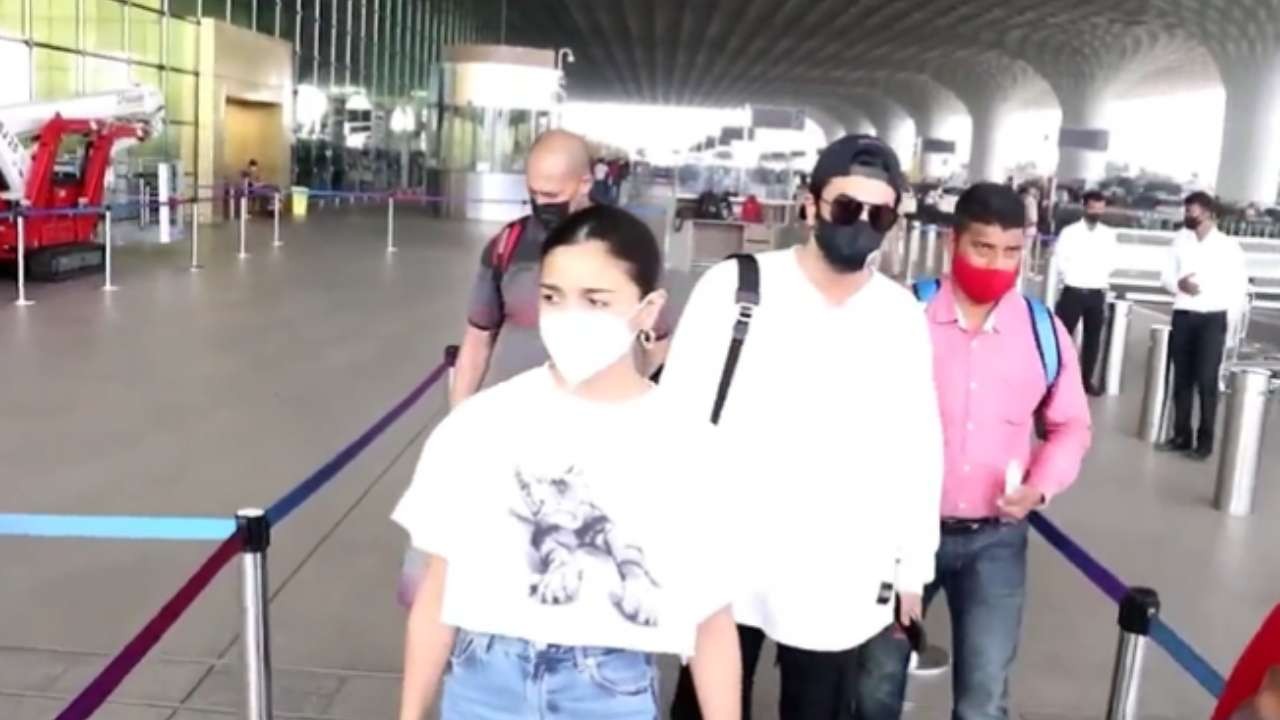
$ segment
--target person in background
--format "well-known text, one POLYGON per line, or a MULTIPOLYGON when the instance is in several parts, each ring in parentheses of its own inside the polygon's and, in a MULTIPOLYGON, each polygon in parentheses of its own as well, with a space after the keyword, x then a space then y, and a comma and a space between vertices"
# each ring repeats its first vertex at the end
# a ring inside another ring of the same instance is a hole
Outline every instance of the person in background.
POLYGON ((1117 238, 1115 230, 1101 221, 1107 201, 1101 192, 1093 190, 1084 194, 1084 217, 1061 231, 1054 250, 1054 258, 1057 275, 1047 281, 1056 284, 1060 279, 1063 287, 1055 309, 1069 335, 1074 335, 1077 325, 1083 320, 1083 334, 1080 354, 1082 374, 1087 392, 1091 395, 1102 395, 1102 389, 1093 382, 1102 344, 1102 335, 1105 322, 1106 295, 1116 263, 1117 238))
MULTIPOLYGON (((1091 420, 1075 353, 1062 351, 1060 371, 1049 386, 1029 301, 1014 289, 1026 246, 1023 205, 1013 190, 1001 184, 981 183, 968 188, 957 201, 951 277, 943 279, 925 311, 932 339, 933 370, 946 448, 940 522, 941 538, 933 581, 924 590, 926 609, 940 590, 946 593, 952 628, 954 720, 1007 720, 1008 686, 1019 639, 1027 579, 1028 514, 1068 488, 1076 478, 1091 440, 1091 420), (1037 416, 1047 432, 1042 444, 1032 445, 1037 416)), ((867 651, 875 657, 869 667, 889 673, 873 682, 894 687, 897 714, 902 710, 910 651, 906 638, 890 635, 878 637, 867 651)), ((1039 308, 1056 335, 1057 348, 1070 348, 1070 336, 1044 307, 1039 308)))
POLYGON ((1164 451, 1181 452, 1194 459, 1206 460, 1213 454, 1219 374, 1229 327, 1238 322, 1248 302, 1249 282, 1244 251, 1237 240, 1221 232, 1216 226, 1216 201, 1205 192, 1192 192, 1184 201, 1184 228, 1175 236, 1169 264, 1164 276, 1165 286, 1174 296, 1170 353, 1173 369, 1174 424, 1172 437, 1160 447, 1164 451), (1200 402, 1200 422, 1194 433, 1192 426, 1192 398, 1198 394, 1200 402))
POLYGON ((241 175, 242 192, 246 194, 246 206, 250 215, 258 214, 261 210, 263 198, 255 194, 261 188, 261 173, 257 159, 250 158, 241 175))
MULTIPOLYGON (((922 591, 932 576, 938 534, 937 513, 943 453, 926 323, 909 291, 866 265, 895 223, 904 180, 894 151, 876 137, 850 134, 824 149, 817 161, 806 198, 809 237, 803 245, 719 264, 700 278, 680 321, 660 390, 691 418, 717 417, 726 459, 739 463, 733 512, 747 529, 753 562, 752 585, 733 606, 743 657, 743 709, 750 708, 754 675, 766 636, 776 641, 781 690, 777 718, 790 720, 872 720, 898 718, 886 708, 885 689, 864 681, 867 642, 898 622, 907 623, 920 615, 922 591), (756 267, 757 293, 742 283, 740 267, 756 267), (728 353, 739 359, 731 373, 728 353), (895 615, 894 594, 902 600, 895 615)), ((670 716, 675 720, 699 717, 690 675, 679 679, 670 716)))
MULTIPOLYGON (((474 285, 453 384, 450 390, 451 407, 477 392, 484 384, 498 382, 543 363, 547 357, 537 331, 538 299, 538 268, 543 241, 550 230, 571 213, 588 205, 591 186, 590 155, 586 142, 579 136, 555 129, 540 136, 532 148, 526 171, 532 212, 505 227, 483 249, 474 285)), ((675 312, 672 308, 660 320, 657 339, 646 352, 650 369, 656 369, 664 356, 675 312)))
POLYGON ((609 166, 604 157, 597 157, 591 167, 591 175, 593 182, 589 192, 589 199, 595 204, 610 204, 609 166))
POLYGON ((662 269, 660 252, 648 226, 623 210, 596 205, 559 222, 541 246, 539 331, 552 360, 474 396, 447 416, 426 440, 411 484, 391 515, 428 559, 407 620, 400 720, 421 720, 439 695, 441 720, 524 720, 528 718, 652 720, 658 716, 656 654, 688 657, 701 713, 716 720, 739 720, 740 664, 737 637, 729 607, 737 583, 740 542, 733 521, 738 477, 714 443, 710 424, 663 403, 630 350, 651 341, 666 294, 658 285, 662 269))

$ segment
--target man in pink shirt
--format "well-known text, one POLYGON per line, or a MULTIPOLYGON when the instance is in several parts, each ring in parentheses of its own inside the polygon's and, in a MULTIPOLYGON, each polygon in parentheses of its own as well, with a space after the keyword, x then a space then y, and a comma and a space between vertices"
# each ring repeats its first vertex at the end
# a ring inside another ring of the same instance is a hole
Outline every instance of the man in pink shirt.
MULTIPOLYGON (((925 308, 933 343, 935 381, 944 433, 944 477, 941 511, 941 541, 937 555, 936 578, 924 591, 925 608, 940 590, 946 593, 953 627, 953 720, 1005 720, 1008 716, 1008 683, 1018 641, 1026 586, 1027 515, 1069 487, 1076 478, 1091 439, 1091 422, 1077 357, 1070 336, 1051 314, 1061 359, 1055 381, 1049 387, 1028 300, 1014 290, 1025 246, 1023 203, 1009 187, 982 182, 968 189, 957 201, 952 271, 925 308), (1044 430, 1044 442, 1032 445, 1037 419, 1044 430)), ((887 668, 883 688, 903 701, 909 650, 904 638, 886 633, 876 640, 879 668, 887 668)))

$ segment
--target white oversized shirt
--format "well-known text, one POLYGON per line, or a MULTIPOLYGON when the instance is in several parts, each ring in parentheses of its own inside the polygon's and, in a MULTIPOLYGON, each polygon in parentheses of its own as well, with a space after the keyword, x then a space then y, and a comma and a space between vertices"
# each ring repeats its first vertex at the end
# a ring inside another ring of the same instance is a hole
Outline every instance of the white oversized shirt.
POLYGON ((1193 231, 1184 229, 1175 234, 1169 263, 1164 276, 1165 287, 1175 294, 1174 309, 1204 313, 1225 311, 1234 315, 1244 307, 1249 289, 1249 282, 1245 253, 1237 240, 1223 233, 1215 227, 1201 241, 1193 231), (1193 296, 1183 292, 1177 287, 1179 280, 1189 276, 1199 287, 1199 293, 1193 296))
MULTIPOLYGON (((918 593, 933 577, 938 540, 943 447, 932 365, 932 348, 924 314, 910 292, 878 273, 844 304, 832 305, 805 276, 794 249, 760 253, 761 295, 717 431, 740 465, 735 496, 742 498, 745 525, 754 529, 751 587, 733 606, 738 622, 761 628, 775 641, 810 650, 833 651, 859 646, 892 622, 892 589, 918 593)), ((695 288, 675 334, 659 389, 694 419, 709 418, 735 319, 736 264, 728 261, 710 269, 695 288)))
POLYGON ((1092 228, 1083 219, 1064 228, 1059 235, 1054 251, 1054 258, 1058 273, 1064 285, 1081 289, 1107 289, 1110 285, 1110 278, 1115 269, 1117 246, 1117 235, 1114 229, 1100 222, 1092 228))
POLYGON ((543 365, 479 393, 453 410, 426 440, 410 486, 392 514, 417 549, 448 560, 441 621, 450 626, 548 644, 615 648, 692 656, 699 623, 729 604, 738 592, 736 560, 743 552, 733 528, 737 507, 723 488, 735 480, 724 454, 715 452, 710 422, 674 413, 656 391, 616 404, 590 402, 564 391, 543 365))

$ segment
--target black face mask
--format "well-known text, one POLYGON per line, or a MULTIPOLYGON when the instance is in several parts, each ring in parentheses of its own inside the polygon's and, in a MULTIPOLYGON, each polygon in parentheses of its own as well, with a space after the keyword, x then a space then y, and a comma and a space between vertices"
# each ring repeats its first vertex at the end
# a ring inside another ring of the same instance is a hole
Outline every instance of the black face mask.
POLYGON ((539 203, 531 198, 532 214, 545 230, 549 231, 553 229, 570 215, 570 203, 566 201, 557 203, 539 203))
POLYGON ((1085 215, 1084 218, 1089 225, 1092 226, 1096 225, 1100 222, 1101 218, 1101 214, 1094 214, 1090 213, 1085 215))
POLYGON ((836 225, 819 216, 815 232, 816 241, 825 258, 833 267, 845 272, 856 272, 863 269, 870 255, 881 247, 885 234, 877 231, 867 221, 859 220, 850 225, 836 225))
POLYGON ((1201 224, 1201 218, 1190 216, 1184 216, 1183 224, 1186 229, 1196 231, 1201 224))

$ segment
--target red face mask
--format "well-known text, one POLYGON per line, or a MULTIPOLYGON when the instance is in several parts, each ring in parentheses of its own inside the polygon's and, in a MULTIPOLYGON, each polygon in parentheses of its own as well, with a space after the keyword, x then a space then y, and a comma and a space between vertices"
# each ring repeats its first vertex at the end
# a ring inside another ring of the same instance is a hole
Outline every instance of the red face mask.
POLYGON ((966 297, 981 306, 997 301, 1013 288, 1016 283, 1018 275, 1018 269, 1007 270, 979 267, 969 262, 962 253, 955 251, 953 255, 952 277, 966 297))

